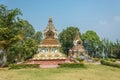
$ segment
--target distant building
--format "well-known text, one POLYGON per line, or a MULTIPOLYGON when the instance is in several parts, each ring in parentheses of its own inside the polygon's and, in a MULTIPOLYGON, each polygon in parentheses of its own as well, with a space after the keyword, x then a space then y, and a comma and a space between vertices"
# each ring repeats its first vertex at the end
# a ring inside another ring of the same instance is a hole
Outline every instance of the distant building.
POLYGON ((69 57, 72 58, 83 58, 87 55, 85 50, 82 44, 82 41, 80 37, 79 32, 76 32, 76 34, 75 38, 73 42, 74 46, 69 50, 69 57))

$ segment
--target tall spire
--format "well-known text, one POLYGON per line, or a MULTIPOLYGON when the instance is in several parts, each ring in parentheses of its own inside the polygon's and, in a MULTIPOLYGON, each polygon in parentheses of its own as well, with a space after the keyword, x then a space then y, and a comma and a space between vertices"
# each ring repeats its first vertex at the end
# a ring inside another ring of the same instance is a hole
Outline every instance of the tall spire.
POLYGON ((75 40, 82 40, 80 38, 79 31, 76 32, 75 40))
POLYGON ((50 30, 52 30, 53 29, 52 18, 51 16, 49 19, 49 25, 48 23, 49 29, 50 30))
POLYGON ((82 44, 82 41, 79 34, 79 30, 78 32, 77 30, 76 35, 73 42, 75 44, 73 45, 82 44))

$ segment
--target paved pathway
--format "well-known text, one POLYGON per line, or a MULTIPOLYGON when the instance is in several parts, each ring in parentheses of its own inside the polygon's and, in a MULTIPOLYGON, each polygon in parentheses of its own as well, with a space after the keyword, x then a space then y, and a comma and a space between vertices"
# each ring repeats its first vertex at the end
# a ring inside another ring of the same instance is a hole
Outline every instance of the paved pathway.
POLYGON ((120 61, 117 61, 115 62, 120 64, 120 61))
POLYGON ((85 64, 91 64, 98 65, 102 63, 98 62, 85 62, 85 64))
POLYGON ((57 65, 40 65, 40 68, 57 68, 59 66, 57 65))

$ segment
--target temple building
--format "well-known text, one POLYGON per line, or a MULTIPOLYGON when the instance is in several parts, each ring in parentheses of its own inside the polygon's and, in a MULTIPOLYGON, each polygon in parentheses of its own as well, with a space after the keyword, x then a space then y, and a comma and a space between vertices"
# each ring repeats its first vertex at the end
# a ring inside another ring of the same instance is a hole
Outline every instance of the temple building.
POLYGON ((72 58, 81 58, 81 56, 86 56, 86 52, 82 44, 82 40, 81 39, 78 31, 77 30, 76 35, 73 42, 74 46, 73 45, 72 49, 69 50, 69 57, 72 58))
POLYGON ((60 50, 61 46, 58 40, 57 39, 57 31, 53 25, 52 17, 50 17, 48 23, 48 24, 45 30, 44 31, 44 38, 38 47, 38 53, 34 55, 33 60, 52 60, 55 59, 53 60, 58 59, 66 59, 65 55, 60 52, 60 50))

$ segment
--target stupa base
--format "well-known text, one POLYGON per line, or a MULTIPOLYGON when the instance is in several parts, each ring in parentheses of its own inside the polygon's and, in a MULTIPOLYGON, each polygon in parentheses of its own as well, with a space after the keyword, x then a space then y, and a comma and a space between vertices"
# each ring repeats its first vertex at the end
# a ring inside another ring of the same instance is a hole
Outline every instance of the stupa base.
POLYGON ((29 59, 27 63, 30 64, 34 64, 47 65, 56 65, 65 63, 66 59, 50 59, 38 60, 30 59, 30 61, 29 59))

